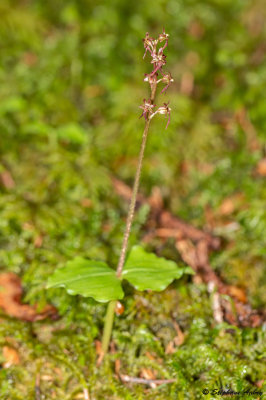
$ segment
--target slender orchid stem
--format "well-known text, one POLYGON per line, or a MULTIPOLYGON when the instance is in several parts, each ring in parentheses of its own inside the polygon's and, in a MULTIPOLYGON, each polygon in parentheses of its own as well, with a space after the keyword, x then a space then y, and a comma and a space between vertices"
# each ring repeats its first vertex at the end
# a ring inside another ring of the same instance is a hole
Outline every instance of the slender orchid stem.
MULTIPOLYGON (((140 107, 143 111, 142 115, 145 119, 145 123, 137 166, 130 204, 126 222, 126 225, 121 250, 116 272, 117 277, 121 279, 127 251, 129 238, 132 226, 135 210, 142 168, 145 149, 150 125, 151 119, 157 114, 162 114, 168 117, 167 127, 170 120, 170 107, 165 103, 155 111, 153 111, 156 92, 157 84, 163 80, 167 85, 165 91, 173 80, 170 73, 164 75, 162 68, 166 63, 166 57, 163 53, 163 50, 168 46, 168 36, 163 29, 163 31, 156 40, 151 38, 148 32, 143 40, 145 51, 144 58, 148 50, 152 58, 153 70, 149 75, 145 74, 146 78, 144 80, 149 82, 151 90, 151 95, 148 101, 144 100, 144 104, 140 107), (165 41, 165 45, 157 50, 157 45, 159 41, 161 43, 165 41), (160 72, 162 74, 163 78, 158 81, 157 79, 160 72)), ((114 300, 109 302, 106 314, 104 328, 102 346, 102 351, 104 355, 108 350, 111 336, 116 304, 116 300, 114 300)))
POLYGON ((117 268, 117 277, 121 276, 125 260, 129 237, 132 225, 134 215, 139 185, 141 172, 143 161, 145 148, 149 129, 150 124, 150 120, 148 118, 145 124, 145 128, 143 134, 141 146, 135 179, 133 187, 131 200, 128 214, 127 218, 126 227, 123 240, 120 256, 117 268))
MULTIPOLYGON (((134 216, 137 197, 144 155, 147 140, 150 124, 150 119, 148 114, 146 121, 142 137, 141 147, 139 155, 137 168, 135 177, 129 209, 126 224, 123 241, 116 273, 117 277, 121 277, 122 272, 125 260, 129 237, 131 229, 134 216)), ((115 311, 116 301, 111 301, 108 305, 106 314, 103 334, 102 347, 102 352, 105 353, 108 351, 112 331, 114 316, 115 311)), ((153 105, 154 101, 156 92, 157 84, 155 81, 151 89, 151 102, 153 105)))
MULTIPOLYGON (((125 260, 126 253, 128 245, 128 242, 134 216, 137 197, 140 180, 141 173, 145 149, 149 130, 150 124, 150 119, 148 114, 145 125, 144 131, 143 133, 141 146, 136 173, 133 187, 131 200, 128 214, 127 218, 126 227, 123 240, 120 256, 117 268, 117 276, 119 277, 121 276, 125 260)), ((151 103, 153 104, 155 98, 157 83, 155 82, 152 87, 151 94, 151 103)))

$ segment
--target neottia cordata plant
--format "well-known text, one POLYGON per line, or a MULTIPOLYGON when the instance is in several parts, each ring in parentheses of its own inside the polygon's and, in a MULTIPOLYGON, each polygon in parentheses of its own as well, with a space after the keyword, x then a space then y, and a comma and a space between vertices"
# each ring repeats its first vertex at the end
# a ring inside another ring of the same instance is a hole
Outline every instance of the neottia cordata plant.
POLYGON ((170 121, 170 108, 168 102, 156 108, 154 103, 158 85, 163 83, 164 87, 161 92, 165 93, 173 79, 170 73, 165 71, 166 59, 164 52, 168 45, 168 35, 163 31, 155 40, 147 33, 143 40, 145 52, 144 56, 149 53, 153 67, 152 71, 145 75, 144 81, 149 83, 150 89, 150 96, 148 100, 144 99, 143 104, 140 106, 145 122, 137 168, 122 246, 116 271, 104 262, 92 260, 81 257, 77 257, 67 262, 66 266, 57 269, 48 281, 47 288, 65 287, 68 293, 72 295, 80 295, 94 298, 97 302, 108 303, 103 334, 102 345, 103 354, 108 351, 117 301, 124 297, 124 292, 121 283, 125 279, 139 291, 149 290, 162 291, 175 279, 179 279, 184 273, 192 273, 190 267, 178 267, 175 262, 158 257, 154 254, 148 253, 140 246, 134 246, 127 256, 128 241, 133 220, 141 172, 145 148, 151 120, 158 114, 164 115, 167 119, 166 129, 170 121))

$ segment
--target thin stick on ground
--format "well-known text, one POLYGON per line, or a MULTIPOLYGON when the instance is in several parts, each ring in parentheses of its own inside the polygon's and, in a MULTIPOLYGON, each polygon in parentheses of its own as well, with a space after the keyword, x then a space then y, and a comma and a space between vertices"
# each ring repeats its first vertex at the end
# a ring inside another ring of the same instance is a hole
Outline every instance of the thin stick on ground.
POLYGON ((159 385, 166 384, 175 383, 176 381, 176 379, 147 379, 135 377, 133 377, 126 375, 120 375, 120 378, 123 382, 128 383, 142 384, 151 386, 155 387, 159 385))

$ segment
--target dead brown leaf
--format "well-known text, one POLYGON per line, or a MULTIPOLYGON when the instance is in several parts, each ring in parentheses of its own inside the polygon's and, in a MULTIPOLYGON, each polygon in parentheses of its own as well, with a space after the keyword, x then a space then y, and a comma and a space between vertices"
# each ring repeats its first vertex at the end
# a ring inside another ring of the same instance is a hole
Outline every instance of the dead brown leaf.
POLYGON ((165 349, 165 354, 171 354, 175 353, 176 349, 176 347, 173 339, 172 341, 170 341, 167 345, 165 349))
POLYGON ((259 311, 252 309, 250 305, 241 303, 241 302, 236 301, 234 302, 238 320, 238 325, 239 325, 243 327, 250 327, 250 326, 254 328, 259 326, 263 324, 264 321, 265 323, 265 314, 264 310, 260 311, 259 311))
POLYGON ((102 351, 101 341, 97 340, 94 341, 96 354, 99 355, 103 352, 102 351))
POLYGON ((220 238, 214 237, 210 234, 199 229, 198 229, 182 220, 177 217, 173 216, 169 211, 165 211, 163 210, 160 214, 159 219, 159 223, 160 228, 175 229, 181 232, 184 239, 188 238, 191 240, 196 242, 202 240, 206 241, 211 249, 217 250, 220 246, 220 238))
POLYGON ((141 369, 140 376, 145 379, 156 379, 156 372, 150 369, 144 367, 142 368, 141 369))
POLYGON ((177 346, 181 346, 184 342, 185 338, 185 336, 180 327, 176 321, 173 321, 173 324, 177 333, 177 335, 174 339, 175 343, 177 346))
POLYGON ((246 136, 248 148, 252 151, 256 150, 260 148, 260 146, 259 142, 257 138, 257 134, 256 130, 249 117, 248 114, 247 110, 245 108, 241 108, 235 112, 235 119, 238 124, 239 124, 246 136))
POLYGON ((4 346, 3 349, 3 355, 6 361, 4 362, 3 367, 5 368, 9 368, 10 366, 17 365, 20 363, 20 358, 18 353, 17 350, 9 346, 4 346))
POLYGON ((156 359, 156 355, 149 353, 151 352, 146 351, 145 355, 151 360, 154 361, 156 359))
POLYGON ((195 247, 191 241, 189 240, 177 240, 176 243, 176 247, 180 254, 183 260, 194 269, 196 270, 197 268, 197 256, 195 247))
POLYGON ((34 240, 34 247, 36 248, 40 248, 42 246, 43 242, 43 237, 42 235, 38 235, 34 240))
POLYGON ((247 303, 247 297, 245 292, 244 289, 231 285, 232 286, 228 286, 227 291, 228 289, 228 294, 236 299, 242 303, 247 303))
POLYGON ((156 237, 157 236, 163 238, 173 238, 182 239, 183 236, 181 231, 175 229, 159 228, 155 230, 156 237))
POLYGON ((163 207, 163 200, 160 188, 156 186, 154 187, 153 187, 151 196, 149 197, 148 202, 152 209, 161 210, 163 207))
POLYGON ((255 385, 260 388, 263 386, 264 382, 264 380, 260 380, 256 382, 255 381, 255 385))
POLYGON ((263 159, 259 161, 256 167, 256 173, 261 176, 265 177, 266 175, 266 158, 263 158, 263 159))
POLYGON ((102 349, 102 346, 101 341, 97 340, 95 340, 95 348, 97 356, 97 359, 96 364, 98 368, 100 366, 102 362, 104 357, 104 353, 102 349))
POLYGON ((81 206, 85 208, 90 208, 92 207, 92 203, 91 199, 87 198, 83 198, 80 203, 81 203, 81 206))
POLYGON ((156 371, 154 371, 150 369, 143 367, 142 369, 141 367, 140 377, 144 379, 145 380, 149 381, 151 383, 149 383, 151 388, 156 388, 157 385, 156 384, 154 381, 156 380, 156 375, 157 375, 156 371))
POLYGON ((176 321, 173 321, 173 324, 177 334, 172 341, 170 341, 166 347, 165 353, 168 354, 172 354, 176 351, 177 347, 181 346, 184 342, 185 338, 185 336, 181 329, 176 321))
POLYGON ((232 199, 232 198, 228 197, 230 198, 226 198, 222 203, 219 209, 219 211, 221 215, 228 215, 232 214, 235 210, 235 205, 232 199))
POLYGON ((156 361, 156 363, 161 364, 163 363, 163 360, 156 355, 155 353, 151 353, 148 351, 146 351, 145 354, 147 357, 148 358, 153 361, 156 361))
POLYGON ((118 377, 119 377, 121 365, 121 361, 120 359, 116 359, 115 362, 115 372, 117 376, 118 377))
POLYGON ((11 174, 9 171, 6 170, 1 173, 0 174, 0 181, 5 188, 9 190, 14 188, 15 187, 15 183, 11 174))
POLYGON ((46 319, 44 318, 50 317, 54 319, 58 317, 55 307, 50 305, 46 305, 42 311, 38 312, 37 309, 37 305, 32 306, 25 304, 21 304, 21 299, 23 291, 20 279, 17 275, 11 272, 8 272, 0 274, 0 306, 8 315, 22 320, 31 322, 46 319))
POLYGON ((244 195, 241 193, 236 193, 224 199, 221 205, 220 205, 218 213, 222 216, 226 216, 230 215, 240 208, 242 208, 244 200, 244 195))

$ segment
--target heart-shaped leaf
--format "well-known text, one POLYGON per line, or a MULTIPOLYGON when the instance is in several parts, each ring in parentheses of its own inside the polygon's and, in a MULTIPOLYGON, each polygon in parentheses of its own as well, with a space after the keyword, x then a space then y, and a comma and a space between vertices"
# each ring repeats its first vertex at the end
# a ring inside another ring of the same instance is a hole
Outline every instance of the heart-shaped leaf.
POLYGON ((137 290, 146 290, 163 291, 174 279, 178 279, 185 273, 191 273, 192 270, 188 267, 184 268, 178 267, 176 263, 173 261, 158 257, 154 254, 145 252, 141 246, 134 246, 132 249, 127 259, 122 273, 122 277, 132 284, 137 290))
POLYGON ((65 287, 68 293, 72 295, 81 295, 85 297, 91 297, 100 302, 106 302, 113 300, 122 299, 124 295, 120 280, 116 276, 115 271, 103 262, 84 259, 83 257, 78 257, 66 263, 65 267, 57 269, 48 281, 47 288, 65 287))

